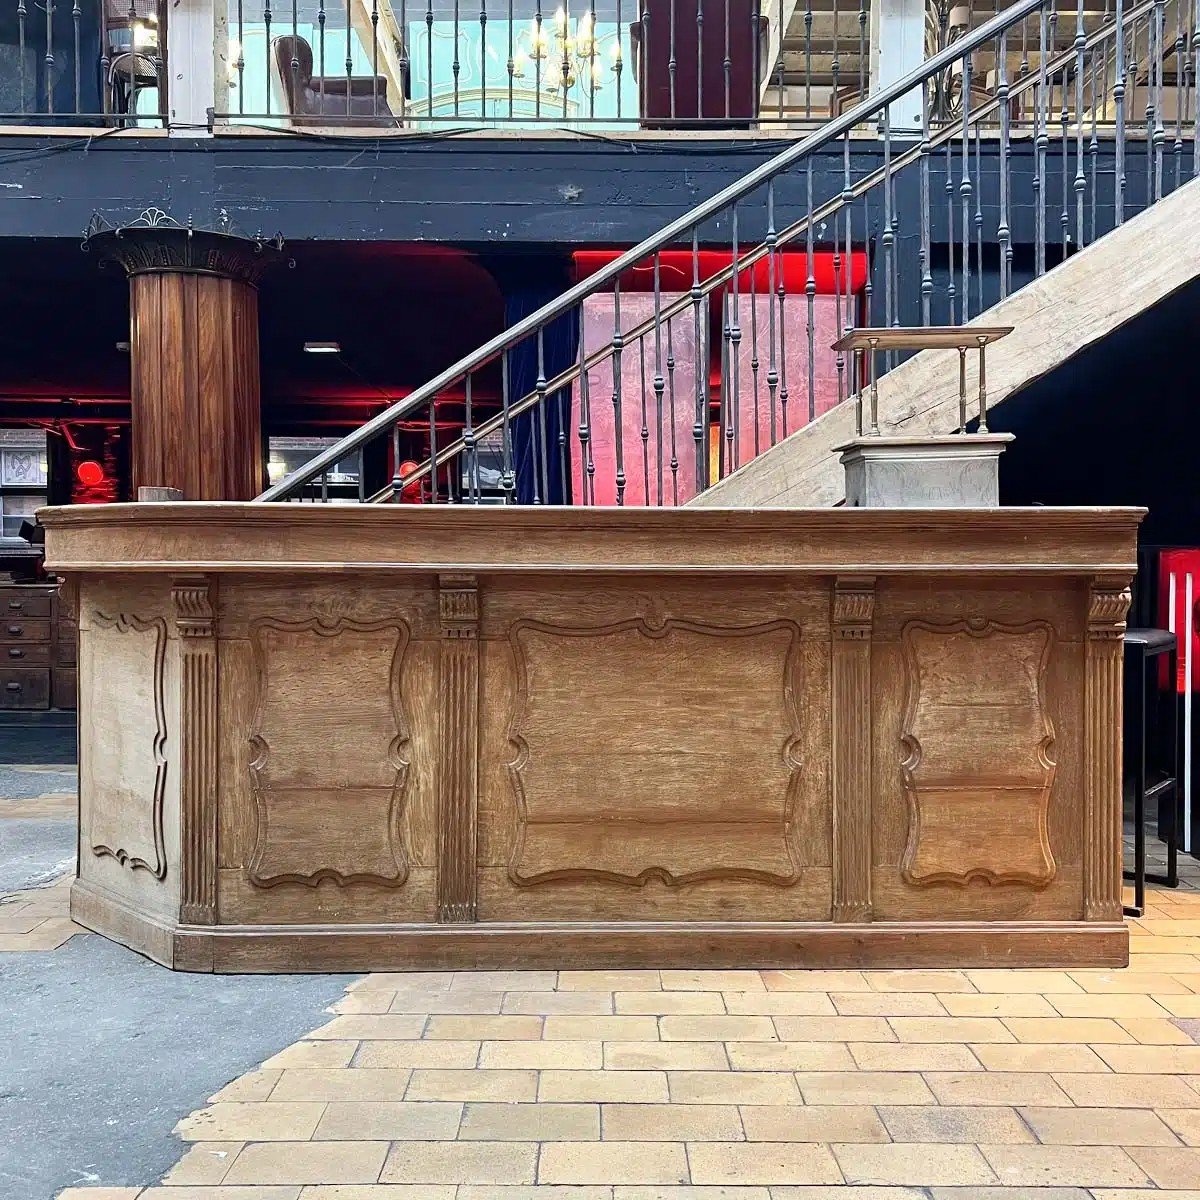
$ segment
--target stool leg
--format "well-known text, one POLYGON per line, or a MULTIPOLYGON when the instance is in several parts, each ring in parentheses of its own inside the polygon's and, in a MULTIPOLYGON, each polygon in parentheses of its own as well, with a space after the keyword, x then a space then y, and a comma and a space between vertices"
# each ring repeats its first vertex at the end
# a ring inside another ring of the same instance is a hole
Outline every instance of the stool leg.
POLYGON ((1174 888, 1179 886, 1178 863, 1178 850, 1181 837, 1184 812, 1179 711, 1176 685, 1177 675, 1177 655, 1175 649, 1168 653, 1168 670, 1169 688, 1166 694, 1170 705, 1169 734, 1169 760, 1174 776, 1174 781, 1171 792, 1172 817, 1168 833, 1167 850, 1167 886, 1174 888))
POLYGON ((1146 756, 1145 731, 1146 704, 1145 695, 1147 659, 1144 654, 1139 656, 1139 666, 1133 686, 1125 689, 1130 708, 1129 718, 1126 727, 1133 739, 1132 752, 1132 780, 1134 792, 1134 906, 1124 906, 1125 915, 1141 917, 1145 908, 1145 847, 1144 812, 1146 773, 1145 760, 1146 756))

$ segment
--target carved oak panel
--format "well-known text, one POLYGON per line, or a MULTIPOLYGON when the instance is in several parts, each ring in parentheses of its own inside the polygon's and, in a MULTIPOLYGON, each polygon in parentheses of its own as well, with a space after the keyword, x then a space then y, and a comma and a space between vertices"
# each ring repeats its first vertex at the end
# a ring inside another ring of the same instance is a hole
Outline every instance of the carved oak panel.
POLYGON ((88 710, 91 729, 87 744, 88 772, 94 790, 91 804, 90 833, 93 855, 112 858, 130 870, 143 870, 162 881, 167 873, 163 812, 167 770, 167 729, 165 695, 166 623, 162 617, 147 619, 123 613, 111 616, 97 611, 92 616, 90 667, 92 686, 119 679, 119 692, 95 693, 88 710))
POLYGON ((360 882, 399 886, 408 877, 409 854, 400 829, 409 771, 409 735, 400 695, 401 670, 409 640, 409 628, 401 621, 361 621, 328 611, 302 621, 263 619, 252 627, 257 694, 253 724, 250 770, 257 822, 248 874, 258 887, 297 882, 313 886, 328 878, 340 886, 360 882))
POLYGON ((716 625, 655 615, 600 625, 570 626, 520 619, 510 628, 509 641, 516 669, 517 695, 509 736, 513 753, 508 770, 515 796, 517 829, 507 875, 516 886, 587 878, 640 887, 653 878, 672 886, 707 880, 750 880, 789 886, 801 877, 794 828, 799 768, 800 720, 797 708, 800 630, 793 621, 777 620, 748 625, 716 625))
POLYGON ((1047 813, 1055 773, 1054 732, 1044 699, 1045 675, 1053 639, 1052 627, 1043 621, 1011 626, 976 618, 944 625, 913 621, 902 632, 908 697, 900 736, 905 756, 900 769, 909 809, 909 836, 901 864, 903 877, 911 884, 966 883, 974 879, 1042 886, 1053 880, 1056 868, 1048 838, 1047 813))

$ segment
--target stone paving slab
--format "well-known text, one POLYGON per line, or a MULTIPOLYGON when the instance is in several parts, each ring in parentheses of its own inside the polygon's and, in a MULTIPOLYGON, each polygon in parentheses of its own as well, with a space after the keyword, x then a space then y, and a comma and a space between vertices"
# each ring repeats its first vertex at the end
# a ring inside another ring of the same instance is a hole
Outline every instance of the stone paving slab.
MULTIPOLYGON (((1128 970, 530 971, 377 973, 349 983, 324 1023, 229 1084, 175 1127, 185 1149, 167 1176, 138 1188, 68 1188, 57 1200, 1018 1200, 1200 1200, 1200 866, 1186 859, 1183 888, 1150 890, 1145 916, 1131 922, 1132 962, 1128 970)), ((65 886, 0 903, 0 940, 58 936, 65 925, 65 886)))

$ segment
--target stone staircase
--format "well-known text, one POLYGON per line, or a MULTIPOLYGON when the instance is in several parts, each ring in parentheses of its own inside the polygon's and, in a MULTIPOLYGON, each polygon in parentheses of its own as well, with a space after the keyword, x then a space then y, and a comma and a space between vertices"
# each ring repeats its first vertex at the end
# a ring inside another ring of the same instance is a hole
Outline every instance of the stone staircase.
MULTIPOLYGON (((1200 180, 1193 180, 975 318, 972 324, 1014 326, 1014 332, 991 348, 987 362, 988 409, 995 414, 994 427, 1003 428, 1003 402, 1199 277, 1200 245, 1183 231, 1195 229, 1200 218, 1200 180)), ((689 502, 694 506, 739 507, 801 507, 834 505, 844 500, 843 473, 835 448, 854 437, 854 404, 844 402, 782 441, 689 502)), ((880 427, 883 434, 946 434, 957 429, 959 406, 958 356, 952 351, 924 351, 891 370, 879 382, 880 427)), ((967 390, 972 397, 977 387, 976 366, 969 360, 967 390)))

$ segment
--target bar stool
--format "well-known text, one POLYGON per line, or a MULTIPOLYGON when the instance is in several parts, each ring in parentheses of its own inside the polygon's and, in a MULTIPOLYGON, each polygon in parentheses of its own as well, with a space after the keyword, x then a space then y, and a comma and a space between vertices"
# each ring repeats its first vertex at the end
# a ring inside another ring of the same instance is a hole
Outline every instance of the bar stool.
POLYGON ((1147 878, 1173 888, 1178 886, 1178 844, 1183 818, 1183 794, 1181 786, 1179 720, 1175 691, 1177 642, 1175 634, 1158 629, 1128 629, 1124 641, 1124 703, 1123 776, 1127 787, 1132 787, 1134 814, 1134 870, 1124 872, 1124 878, 1134 882, 1135 905, 1123 907, 1126 915, 1140 918, 1145 908, 1145 886, 1147 878), (1147 800, 1156 801, 1159 835, 1167 844, 1167 875, 1146 875, 1145 808, 1147 800), (1164 714, 1164 693, 1158 681, 1158 661, 1165 655, 1169 684, 1164 714))

